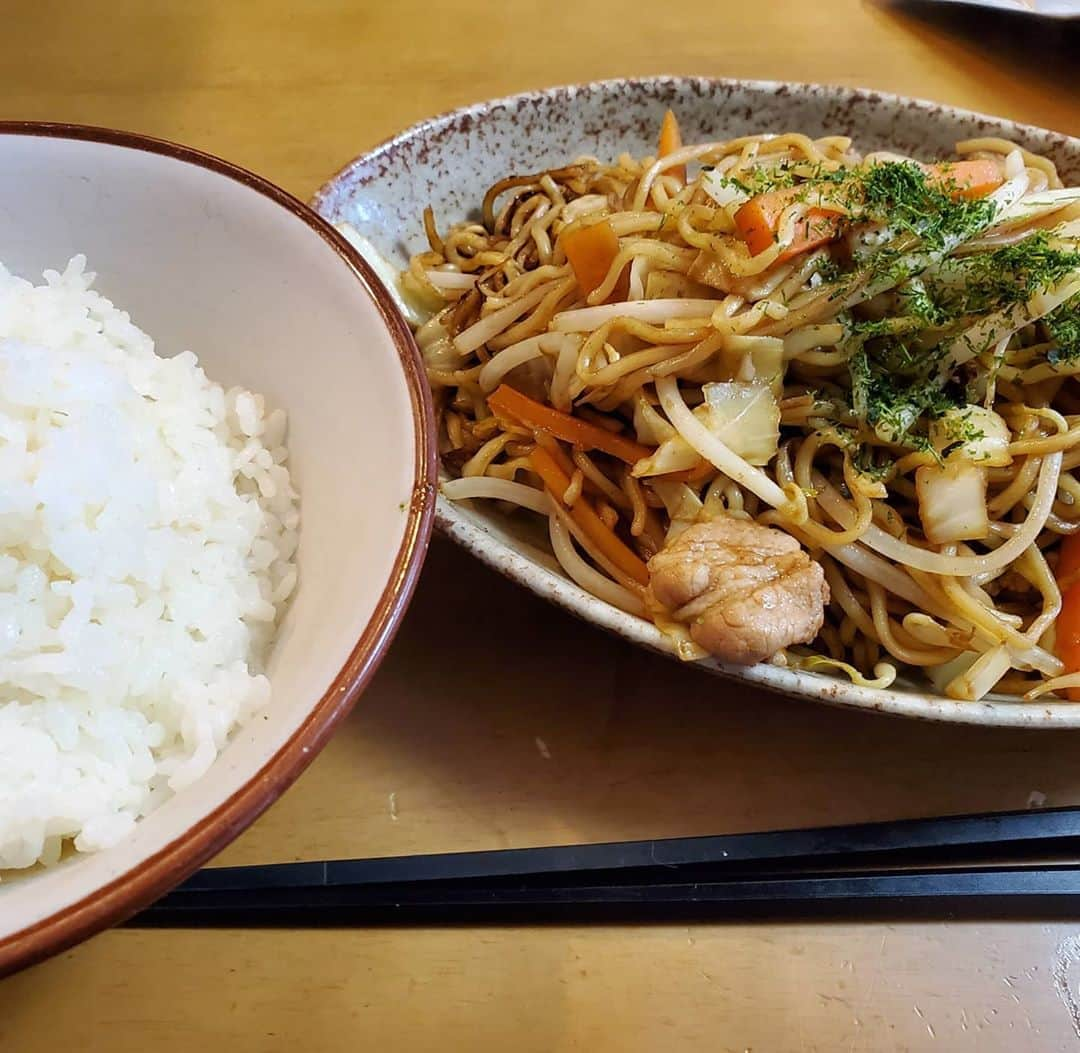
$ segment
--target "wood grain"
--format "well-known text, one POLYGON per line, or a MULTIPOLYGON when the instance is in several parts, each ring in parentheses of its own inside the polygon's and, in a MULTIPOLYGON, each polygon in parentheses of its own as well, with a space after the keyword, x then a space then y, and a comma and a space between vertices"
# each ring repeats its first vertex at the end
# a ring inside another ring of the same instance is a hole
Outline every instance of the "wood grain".
MULTIPOLYGON (((717 1050, 1067 1049, 1079 1040, 1053 970, 1073 984, 1070 955, 1080 926, 870 924, 281 933, 113 932, 0 986, 0 1050, 33 1053, 58 1046, 115 1053, 146 1049, 350 1050, 379 1042, 410 1050, 717 1050)), ((231 863, 661 836, 1023 806, 1035 790, 1053 804, 1080 803, 1076 736, 930 726, 790 702, 705 677, 573 622, 436 541, 406 627, 360 708, 296 787, 220 858, 231 863)), ((190 143, 246 165, 305 197, 348 158, 418 118, 472 100, 541 85, 633 73, 672 72, 840 82, 923 96, 1080 134, 1074 33, 1046 31, 1030 20, 851 1, 631 5, 584 0, 568 5, 374 3, 67 2, 52 0, 7 11, 0 46, 2 115, 119 126, 190 143)))

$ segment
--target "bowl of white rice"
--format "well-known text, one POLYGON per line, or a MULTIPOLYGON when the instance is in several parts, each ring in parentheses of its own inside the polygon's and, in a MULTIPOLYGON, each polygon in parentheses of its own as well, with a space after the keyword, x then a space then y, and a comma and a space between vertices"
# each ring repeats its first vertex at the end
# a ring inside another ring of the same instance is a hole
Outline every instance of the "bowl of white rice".
POLYGON ((296 778, 359 696, 392 638, 415 584, 431 529, 435 464, 430 399, 409 330, 371 270, 337 233, 297 200, 246 171, 189 149, 124 133, 70 126, 0 123, 0 974, 54 952, 140 909, 199 866, 244 828, 296 778))

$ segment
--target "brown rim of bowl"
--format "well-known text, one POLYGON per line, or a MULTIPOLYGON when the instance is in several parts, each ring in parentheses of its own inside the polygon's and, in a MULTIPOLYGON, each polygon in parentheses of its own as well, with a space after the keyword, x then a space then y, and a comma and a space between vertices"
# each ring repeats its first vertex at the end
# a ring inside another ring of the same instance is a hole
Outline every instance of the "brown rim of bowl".
POLYGON ((213 856, 259 816, 308 766, 367 686, 396 632, 415 587, 431 535, 435 502, 437 462, 433 408, 419 352, 407 325, 369 265, 329 223, 295 197, 252 172, 196 149, 138 134, 109 129, 58 123, 0 121, 0 136, 23 135, 95 142, 153 153, 210 170, 254 190, 293 214, 321 237, 353 272, 363 290, 374 302, 399 354, 413 411, 416 456, 413 489, 404 536, 389 581, 368 624, 342 669, 292 737, 234 794, 184 834, 125 874, 53 915, 0 941, 0 977, 39 961, 129 917, 155 900, 213 856))

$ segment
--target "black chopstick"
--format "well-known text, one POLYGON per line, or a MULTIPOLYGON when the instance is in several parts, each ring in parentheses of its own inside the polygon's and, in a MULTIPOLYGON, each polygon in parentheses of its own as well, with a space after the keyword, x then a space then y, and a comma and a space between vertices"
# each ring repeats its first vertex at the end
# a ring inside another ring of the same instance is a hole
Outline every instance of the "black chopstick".
POLYGON ((510 850, 204 869, 132 921, 134 925, 302 925, 581 919, 621 916, 640 918, 761 913, 841 913, 873 903, 879 908, 968 909, 996 912, 1007 902, 1059 913, 1080 904, 1080 867, 1029 865, 1065 853, 1080 854, 1080 809, 996 813, 760 833, 510 850))
POLYGON ((309 889, 264 889, 253 896, 243 891, 210 892, 179 899, 167 897, 128 923, 137 927, 312 927, 360 925, 552 923, 556 922, 708 920, 777 918, 920 917, 1010 916, 1080 919, 1080 867, 976 869, 824 874, 810 877, 738 878, 708 883, 569 885, 538 887, 527 884, 491 886, 473 882, 451 887, 443 884, 334 886, 309 889))
POLYGON ((943 862, 952 859, 966 860, 984 852, 1008 850, 1013 859, 1021 852, 1058 853, 1072 848, 1080 853, 1080 809, 1066 808, 1034 811, 992 813, 753 833, 489 851, 210 868, 195 874, 170 895, 207 890, 255 891, 264 889, 482 879, 615 871, 730 867, 736 864, 791 863, 799 864, 847 857, 884 858, 919 852, 943 862))

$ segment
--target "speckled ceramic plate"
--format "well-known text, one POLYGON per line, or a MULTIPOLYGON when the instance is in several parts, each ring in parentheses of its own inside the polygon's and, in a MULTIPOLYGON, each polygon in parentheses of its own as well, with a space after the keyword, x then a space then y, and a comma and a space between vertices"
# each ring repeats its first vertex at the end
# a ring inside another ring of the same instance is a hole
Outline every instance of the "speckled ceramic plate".
MULTIPOLYGON (((609 158, 624 150, 639 155, 653 150, 653 137, 666 107, 676 110, 688 141, 730 137, 752 132, 797 130, 813 135, 840 133, 851 135, 862 150, 890 148, 928 158, 950 151, 957 140, 978 135, 1003 136, 1053 158, 1068 181, 1080 182, 1080 140, 1005 120, 917 100, 846 88, 782 83, 659 77, 601 82, 539 91, 482 103, 420 123, 350 163, 318 192, 314 206, 327 219, 352 223, 394 266, 405 267, 409 254, 426 246, 421 224, 422 209, 430 203, 443 224, 476 212, 485 187, 504 173, 538 170, 584 153, 609 158)), ((499 572, 587 621, 651 649, 670 654, 671 647, 653 625, 595 599, 563 576, 553 558, 534 543, 518 522, 482 508, 439 500, 436 525, 446 534, 499 572)), ((991 698, 979 703, 959 703, 905 683, 887 691, 860 688, 825 676, 762 665, 744 669, 703 661, 702 668, 754 685, 831 704, 868 709, 922 719, 987 725, 1080 728, 1080 705, 1025 703, 991 698)))

